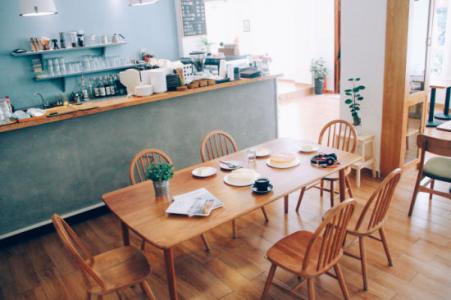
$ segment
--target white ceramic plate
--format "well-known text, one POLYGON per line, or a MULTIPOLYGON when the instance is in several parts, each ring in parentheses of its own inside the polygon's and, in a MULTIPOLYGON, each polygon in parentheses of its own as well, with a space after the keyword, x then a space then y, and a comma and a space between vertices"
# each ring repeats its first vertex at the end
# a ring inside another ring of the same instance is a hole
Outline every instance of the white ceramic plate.
POLYGON ((224 178, 224 182, 229 185, 234 186, 240 187, 249 186, 253 184, 254 184, 255 180, 261 177, 257 172, 251 169, 239 169, 235 171, 234 171, 230 174, 226 175, 224 178), (237 172, 246 174, 245 178, 234 178, 234 174, 235 176, 237 172))
POLYGON ((195 177, 204 178, 212 176, 216 174, 217 173, 217 169, 213 167, 202 167, 192 170, 192 175, 195 177))
POLYGON ((319 150, 319 147, 320 146, 312 144, 314 145, 302 145, 299 150, 300 152, 305 153, 311 153, 315 152, 319 150))
POLYGON ((273 168, 283 169, 292 168, 298 166, 300 163, 300 161, 297 157, 296 159, 288 163, 280 164, 272 164, 270 159, 267 160, 267 165, 273 168))
POLYGON ((260 148, 256 149, 256 157, 260 158, 269 156, 272 153, 270 149, 264 148, 260 148))

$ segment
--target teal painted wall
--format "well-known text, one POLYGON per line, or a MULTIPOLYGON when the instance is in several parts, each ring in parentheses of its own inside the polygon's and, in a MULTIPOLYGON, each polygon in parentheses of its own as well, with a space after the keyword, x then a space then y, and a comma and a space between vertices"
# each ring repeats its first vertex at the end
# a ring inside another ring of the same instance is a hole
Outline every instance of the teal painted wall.
POLYGON ((22 129, 10 132, 0 133, 0 235, 49 219, 53 213, 65 213, 100 203, 102 194, 129 185, 129 164, 135 154, 144 148, 160 148, 171 156, 177 170, 200 161, 199 146, 205 134, 212 130, 221 129, 233 135, 241 149, 273 139, 277 136, 277 111, 276 80, 269 80, 255 83, 198 94, 137 106, 120 109, 79 118, 22 129))
POLYGON ((119 55, 127 57, 137 57, 140 48, 150 49, 156 56, 175 60, 178 56, 178 46, 176 18, 176 14, 173 0, 161 0, 157 4, 139 7, 128 7, 128 0, 55 0, 58 11, 58 15, 37 17, 19 17, 20 0, 2 0, 0 14, 0 97, 9 95, 16 108, 29 107, 35 105, 40 105, 40 100, 32 96, 34 91, 40 92, 47 97, 63 93, 61 80, 40 82, 34 82, 33 77, 30 57, 13 57, 8 53, 17 48, 30 49, 29 42, 29 36, 45 36, 51 38, 57 38, 60 31, 72 31, 81 29, 88 33, 99 35, 106 34, 121 33, 127 38, 128 44, 108 51, 109 55, 119 55))

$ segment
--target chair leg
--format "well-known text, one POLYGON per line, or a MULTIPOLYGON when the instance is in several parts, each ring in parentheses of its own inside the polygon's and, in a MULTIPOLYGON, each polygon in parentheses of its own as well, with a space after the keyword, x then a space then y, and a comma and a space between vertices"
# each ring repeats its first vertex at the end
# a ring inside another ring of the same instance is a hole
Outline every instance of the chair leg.
MULTIPOLYGON (((303 187, 301 190, 297 204, 296 208, 296 212, 299 212, 299 209, 304 195, 306 188, 307 187, 303 187)), ((322 188, 321 191, 322 193, 322 188)))
POLYGON ((142 239, 141 242, 140 249, 143 251, 145 251, 145 245, 146 243, 144 239, 142 239))
POLYGON ((205 251, 208 252, 210 251, 210 249, 208 241, 204 233, 203 235, 202 233, 201 238, 204 245, 205 251))
POLYGON ((324 182, 323 178, 320 182, 320 197, 323 197, 324 189, 324 182))
POLYGON ((339 282, 340 287, 344 297, 346 300, 350 299, 350 296, 345 282, 343 273, 339 264, 337 263, 334 267, 335 272, 337 276, 337 278, 339 282))
POLYGON ((269 219, 266 211, 264 207, 261 207, 261 210, 263 214, 265 221, 265 223, 268 223, 269 221, 269 219))
POLYGON ((345 182, 347 189, 347 190, 349 194, 350 198, 353 198, 352 188, 351 187, 350 180, 348 176, 345 177, 345 182))
POLYGON ((308 291, 308 299, 311 300, 316 300, 315 288, 313 278, 309 278, 307 279, 308 291))
POLYGON ((334 205, 334 198, 335 194, 334 187, 334 182, 332 181, 330 181, 330 206, 333 207, 334 205))
POLYGON ((388 244, 384 229, 380 227, 379 232, 384 249, 386 256, 387 256, 388 264, 391 268, 393 266, 393 262, 391 256, 388 244))
POLYGON ((87 292, 86 300, 87 298, 87 300, 91 300, 92 298, 92 297, 91 293, 87 292))
POLYGON ((366 255, 365 250, 364 239, 363 237, 359 237, 359 245, 360 255, 362 274, 363 284, 363 288, 366 292, 368 289, 367 274, 366 255))
POLYGON ((275 273, 277 266, 274 264, 272 264, 269 272, 268 275, 261 297, 261 299, 264 299, 272 283, 275 273))
POLYGON ((416 200, 418 192, 419 192, 419 187, 421 183, 422 177, 419 173, 417 179, 415 186, 413 194, 411 201, 411 204, 409 210, 408 216, 411 217, 416 200))
POLYGON ((237 231, 236 220, 234 220, 236 219, 232 220, 232 238, 235 239, 237 238, 237 231))
MULTIPOLYGON (((434 189, 435 181, 434 179, 431 179, 430 188, 432 190, 434 189)), ((432 200, 433 196, 433 192, 431 191, 429 195, 429 200, 432 200)))
POLYGON ((155 300, 156 298, 150 286, 147 281, 144 280, 140 285, 143 292, 149 300, 155 300))

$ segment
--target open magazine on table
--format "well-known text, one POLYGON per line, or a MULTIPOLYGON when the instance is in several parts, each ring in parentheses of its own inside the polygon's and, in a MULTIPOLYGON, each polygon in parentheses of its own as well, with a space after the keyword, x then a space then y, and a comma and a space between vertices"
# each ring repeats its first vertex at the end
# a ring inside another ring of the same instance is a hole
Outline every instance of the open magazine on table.
POLYGON ((212 210, 223 206, 223 202, 214 196, 206 189, 202 187, 202 189, 195 190, 184 194, 178 195, 173 197, 173 201, 166 211, 166 213, 171 214, 175 214, 186 215, 190 217, 197 216, 209 216, 212 210))

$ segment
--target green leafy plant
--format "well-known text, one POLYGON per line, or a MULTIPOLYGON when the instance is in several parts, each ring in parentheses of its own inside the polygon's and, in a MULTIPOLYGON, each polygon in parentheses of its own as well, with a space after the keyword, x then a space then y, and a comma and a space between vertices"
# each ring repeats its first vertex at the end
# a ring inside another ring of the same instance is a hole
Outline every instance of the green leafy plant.
POLYGON ((349 78, 348 81, 353 83, 352 84, 352 88, 348 89, 345 90, 345 95, 347 96, 345 102, 349 107, 353 120, 353 126, 357 126, 361 125, 360 108, 360 102, 364 100, 364 98, 360 92, 366 89, 366 87, 360 84, 360 78, 349 78))
POLYGON ((147 170, 147 179, 149 179, 156 182, 161 181, 167 181, 171 178, 172 178, 174 174, 173 171, 173 165, 165 163, 155 163, 157 164, 152 164, 148 165, 147 170))
POLYGON ((323 78, 325 78, 328 74, 328 68, 327 68, 325 60, 322 58, 318 58, 320 59, 312 60, 310 70, 314 79, 323 78))

